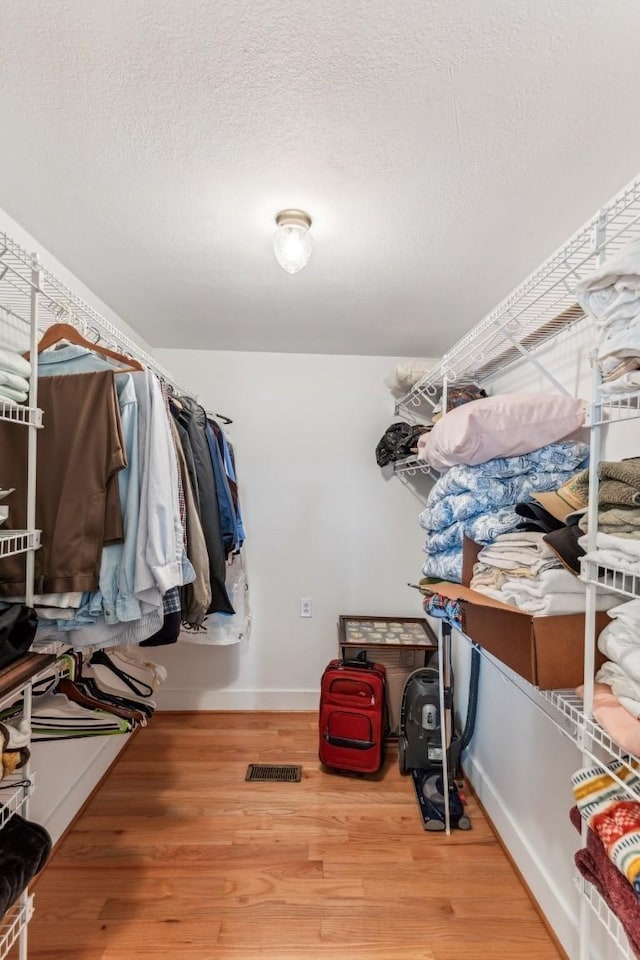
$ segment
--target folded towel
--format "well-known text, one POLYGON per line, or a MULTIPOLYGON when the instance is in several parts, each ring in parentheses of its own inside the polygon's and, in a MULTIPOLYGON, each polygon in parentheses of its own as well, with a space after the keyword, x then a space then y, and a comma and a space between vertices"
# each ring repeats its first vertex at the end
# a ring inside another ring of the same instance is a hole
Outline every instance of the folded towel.
POLYGON ((0 400, 5 400, 11 403, 24 403, 27 399, 28 395, 28 391, 20 390, 16 390, 6 385, 0 385, 0 400))
POLYGON ((640 630, 640 624, 636 623, 640 618, 640 598, 624 602, 609 611, 609 616, 613 619, 627 621, 629 625, 637 626, 640 630))
POLYGON ((598 671, 595 678, 598 683, 603 683, 610 687, 612 692, 626 710, 637 718, 640 714, 640 683, 631 676, 618 664, 612 661, 607 661, 598 671))
MULTIPOLYGON (((535 579, 527 580, 523 578, 508 579, 506 586, 510 589, 514 589, 535 597, 543 598, 550 594, 568 594, 585 593, 576 577, 576 576, 558 563, 556 566, 543 570, 535 579)), ((614 600, 614 606, 618 600, 614 600)))
POLYGON ((29 388, 29 381, 23 377, 0 369, 0 387, 7 386, 13 390, 28 394, 29 388))
MULTIPOLYGON (((596 550, 585 555, 585 559, 606 566, 622 570, 636 575, 640 575, 640 539, 636 538, 615 536, 607 533, 598 532, 596 539, 596 550)), ((580 537, 579 543, 583 548, 587 549, 587 537, 580 537)))
POLYGON ((484 547, 479 553, 478 561, 484 564, 506 570, 528 567, 535 573, 541 568, 541 561, 552 561, 557 562, 555 555, 543 538, 544 532, 522 531, 514 533, 509 533, 498 536, 494 542, 484 547))
MULTIPOLYGON (((511 587, 500 591, 502 597, 495 597, 505 603, 515 606, 535 616, 546 616, 585 613, 586 601, 584 592, 571 594, 570 593, 550 594, 545 597, 537 597, 515 590, 511 587)), ((606 611, 613 601, 603 594, 596 599, 596 611, 606 611)))
POLYGON ((637 369, 623 373, 619 378, 602 383, 601 390, 602 394, 607 395, 620 395, 621 400, 627 394, 636 396, 639 389, 640 391, 640 373, 637 369))
POLYGON ((640 788, 640 778, 636 772, 637 762, 632 762, 633 769, 617 760, 609 764, 606 771, 599 767, 587 767, 576 772, 571 778, 576 803, 582 817, 601 839, 610 860, 631 884, 637 897, 640 896, 640 803, 630 798, 630 794, 621 787, 611 773, 633 790, 640 788))
MULTIPOLYGON (((598 639, 598 647, 611 663, 617 664, 630 679, 640 685, 640 634, 638 621, 624 618, 616 618, 602 630, 598 639)), ((610 683, 609 679, 601 682, 610 683)))
POLYGON ((28 379, 31 374, 31 365, 29 361, 25 359, 16 351, 6 348, 0 348, 0 370, 28 379))
MULTIPOLYGON (((636 955, 640 956, 640 905, 631 886, 626 879, 613 865, 608 858, 603 842, 590 828, 587 834, 587 848, 576 852, 574 859, 577 868, 583 877, 595 887, 622 925, 636 955)), ((570 812, 570 819, 576 830, 581 831, 581 817, 578 808, 574 806, 570 812)))

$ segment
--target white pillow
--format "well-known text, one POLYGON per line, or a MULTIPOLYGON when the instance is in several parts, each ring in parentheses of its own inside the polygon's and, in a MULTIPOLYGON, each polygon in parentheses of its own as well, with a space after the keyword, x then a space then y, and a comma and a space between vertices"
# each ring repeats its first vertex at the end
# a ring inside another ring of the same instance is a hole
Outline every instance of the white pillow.
POLYGON ((506 394, 476 400, 451 410, 436 423, 429 434, 420 438, 419 457, 441 472, 457 464, 476 465, 497 458, 528 453, 564 438, 582 426, 585 418, 585 400, 554 394, 506 394))

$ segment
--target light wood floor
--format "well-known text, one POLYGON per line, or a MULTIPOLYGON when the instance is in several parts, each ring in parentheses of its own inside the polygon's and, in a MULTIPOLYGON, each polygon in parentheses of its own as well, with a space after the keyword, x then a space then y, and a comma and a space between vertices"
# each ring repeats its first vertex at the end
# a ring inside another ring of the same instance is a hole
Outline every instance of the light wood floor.
POLYGON ((378 782, 324 774, 317 763, 315 714, 219 714, 157 715, 126 752, 59 849, 36 886, 36 906, 29 951, 30 960, 278 960, 470 960, 558 960, 559 955, 514 872, 474 802, 469 804, 474 830, 447 838, 423 832, 411 782, 398 775, 393 752, 378 782), (304 764, 301 784, 244 783, 245 766, 251 761, 304 764))

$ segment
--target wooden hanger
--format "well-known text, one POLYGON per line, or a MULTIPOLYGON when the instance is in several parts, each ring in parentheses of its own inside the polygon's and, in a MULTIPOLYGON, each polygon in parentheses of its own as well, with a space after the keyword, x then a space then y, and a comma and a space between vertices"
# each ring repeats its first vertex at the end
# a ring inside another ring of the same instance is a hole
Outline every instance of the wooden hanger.
MULTIPOLYGON (((130 369, 141 371, 145 368, 139 361, 117 352, 99 344, 94 343, 85 338, 76 327, 66 323, 55 323, 46 330, 38 344, 38 354, 63 340, 87 348, 95 353, 126 365, 130 369)), ((30 358, 27 352, 24 357, 30 358)))

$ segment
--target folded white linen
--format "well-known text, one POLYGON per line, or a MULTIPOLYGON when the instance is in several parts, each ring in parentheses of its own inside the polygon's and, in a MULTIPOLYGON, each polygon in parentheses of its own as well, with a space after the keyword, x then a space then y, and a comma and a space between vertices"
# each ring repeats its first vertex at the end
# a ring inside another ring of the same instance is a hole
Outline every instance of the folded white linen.
POLYGON ((534 574, 538 573, 547 562, 551 562, 555 566, 561 566, 554 552, 543 539, 544 534, 535 532, 518 532, 518 533, 499 535, 494 542, 484 547, 478 555, 478 561, 484 564, 506 570, 522 567, 529 567, 534 574))
POLYGON ((29 382, 23 377, 0 369, 0 386, 7 386, 13 390, 20 392, 28 393, 29 389, 29 382))
MULTIPOLYGON (((536 596, 526 592, 510 589, 505 586, 499 590, 482 585, 478 585, 475 589, 479 592, 491 598, 536 616, 545 616, 580 613, 584 613, 586 604, 586 596, 584 591, 572 593, 555 594, 551 593, 543 596, 536 596)), ((606 610, 617 601, 611 595, 604 592, 596 599, 596 610, 606 610)))
POLYGON ((624 319, 632 319, 637 316, 640 305, 640 241, 635 241, 626 245, 620 252, 609 258, 595 271, 576 285, 575 291, 578 302, 596 321, 603 322, 624 319))
MULTIPOLYGON (((616 568, 636 575, 640 575, 640 538, 626 537, 619 537, 598 531, 596 538, 596 551, 587 552, 584 559, 606 566, 616 568)), ((577 541, 587 551, 588 539, 586 535, 577 541)))
MULTIPOLYGON (((609 610, 609 616, 613 619, 620 619, 628 621, 631 626, 633 622, 640 620, 640 597, 636 599, 624 602, 609 610)), ((637 625, 640 630, 640 624, 637 624, 637 625)), ((639 637, 640 640, 640 632, 639 637)))
POLYGON ((384 381, 386 386, 393 392, 407 392, 426 375, 433 366, 434 361, 427 359, 414 359, 398 363, 393 371, 384 381))
POLYGON ((640 389, 640 371, 630 371, 615 380, 601 383, 601 393, 605 395, 621 394, 620 399, 623 399, 625 394, 629 394, 635 397, 640 389))
MULTIPOLYGON (((536 616, 543 616, 584 613, 586 604, 586 596, 584 592, 571 594, 567 593, 557 594, 549 594, 545 597, 537 597, 511 590, 507 591, 503 587, 501 601, 515 606, 524 611, 536 616)), ((596 598, 596 611, 606 611, 615 601, 611 595, 607 596, 603 594, 596 598)))
POLYGON ((0 370, 28 379, 31 374, 31 364, 16 351, 5 348, 0 348, 0 370))
MULTIPOLYGON (((624 698, 637 703, 637 710, 629 710, 637 716, 640 709, 640 683, 627 674, 625 670, 617 664, 608 660, 598 671, 595 678, 596 682, 607 683, 611 688, 613 693, 618 699, 624 698)), ((629 709, 626 703, 624 708, 629 709)))
POLYGON ((4 400, 12 404, 23 403, 25 402, 28 396, 28 391, 20 390, 16 390, 6 385, 0 385, 0 400, 4 400))
POLYGON ((628 676, 640 685, 640 632, 635 628, 630 628, 627 621, 620 619, 616 619, 606 626, 598 638, 598 648, 606 656, 608 660, 614 663, 628 676))
POLYGON ((520 578, 509 578, 503 586, 503 590, 508 589, 513 589, 534 597, 544 597, 551 593, 562 594, 576 594, 584 591, 578 578, 563 566, 546 570, 535 579, 531 580, 520 578))

